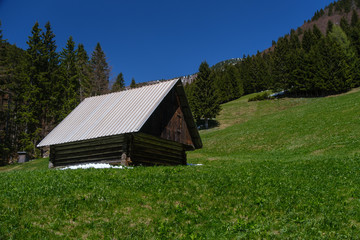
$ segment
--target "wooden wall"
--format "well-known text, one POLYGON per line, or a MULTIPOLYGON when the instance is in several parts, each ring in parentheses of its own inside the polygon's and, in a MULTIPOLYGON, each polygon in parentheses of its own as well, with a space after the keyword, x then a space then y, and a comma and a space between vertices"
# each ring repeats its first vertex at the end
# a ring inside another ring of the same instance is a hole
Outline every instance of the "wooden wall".
POLYGON ((125 135, 119 135, 115 136, 107 137, 81 141, 77 142, 54 145, 50 147, 50 161, 53 165, 53 167, 90 162, 109 161, 116 161, 120 162, 122 153, 127 150, 127 140, 125 135))
POLYGON ((141 133, 133 133, 132 147, 130 152, 130 156, 132 161, 134 165, 186 165, 186 155, 185 150, 183 144, 172 141, 166 140, 159 137, 155 137, 147 134, 141 133))
POLYGON ((160 137, 164 139, 174 141, 183 144, 187 146, 188 150, 193 150, 194 146, 182 111, 180 105, 179 98, 176 93, 175 89, 172 89, 155 111, 153 113, 141 129, 140 132, 149 134, 153 136, 160 137))
POLYGON ((116 164, 122 164, 124 159, 122 159, 124 152, 131 162, 130 165, 186 165, 186 154, 183 144, 142 133, 132 133, 108 137, 100 138, 56 145, 50 147, 50 162, 49 167, 56 167, 93 162, 102 162, 116 164))

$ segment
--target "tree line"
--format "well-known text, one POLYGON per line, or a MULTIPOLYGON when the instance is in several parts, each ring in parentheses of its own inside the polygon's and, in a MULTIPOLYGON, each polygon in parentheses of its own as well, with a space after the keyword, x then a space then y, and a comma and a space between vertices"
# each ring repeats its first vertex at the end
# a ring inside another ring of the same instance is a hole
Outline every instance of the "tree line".
MULTIPOLYGON (((343 17, 338 25, 328 21, 327 31, 324 35, 315 24, 312 29, 304 30, 300 28, 296 31, 292 30, 289 34, 279 38, 274 44, 273 50, 267 51, 250 56, 243 56, 241 61, 210 68, 206 62, 201 63, 198 76, 194 82, 185 87, 194 116, 197 120, 215 117, 219 112, 218 105, 235 99, 245 94, 260 92, 266 90, 270 90, 274 92, 283 91, 288 95, 296 97, 317 97, 346 92, 352 88, 360 86, 360 23, 358 14, 354 9, 350 23, 343 17), (207 84, 203 83, 206 78, 207 84)), ((340 6, 348 6, 344 4, 340 6)))
MULTIPOLYGON (((0 29, 0 156, 0 166, 8 163, 11 157, 15 156, 17 151, 25 151, 32 157, 38 157, 40 153, 36 146, 39 141, 43 138, 85 98, 110 92, 109 85, 110 68, 106 60, 106 55, 98 42, 90 57, 86 51, 83 44, 76 45, 72 37, 68 38, 66 46, 58 52, 54 33, 48 21, 45 25, 43 30, 37 21, 32 28, 31 34, 28 38, 26 50, 19 48, 5 40, 0 29)), ((112 91, 122 90, 125 86, 123 75, 121 72, 112 87, 112 91)))

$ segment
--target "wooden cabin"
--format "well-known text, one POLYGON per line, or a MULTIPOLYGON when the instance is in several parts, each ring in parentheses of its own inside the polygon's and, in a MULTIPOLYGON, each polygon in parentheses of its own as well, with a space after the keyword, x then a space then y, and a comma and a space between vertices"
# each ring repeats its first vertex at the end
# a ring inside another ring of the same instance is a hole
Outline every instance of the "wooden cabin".
POLYGON ((55 128, 39 143, 38 147, 50 146, 50 160, 49 167, 55 167, 92 162, 104 162, 113 164, 134 165, 173 165, 186 164, 186 151, 194 150, 202 147, 202 143, 187 100, 182 83, 179 79, 175 79, 124 91, 88 98, 83 101, 55 128))

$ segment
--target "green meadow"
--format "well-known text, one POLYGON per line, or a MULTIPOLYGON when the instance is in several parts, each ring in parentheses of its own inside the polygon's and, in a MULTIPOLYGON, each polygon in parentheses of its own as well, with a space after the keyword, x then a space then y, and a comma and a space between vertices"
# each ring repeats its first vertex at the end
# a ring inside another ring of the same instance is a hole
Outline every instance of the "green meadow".
POLYGON ((41 159, 22 164, 17 164, 0 168, 0 239, 358 239, 360 235, 360 90, 356 89, 346 94, 322 98, 287 98, 255 102, 248 102, 249 95, 223 105, 221 114, 217 119, 220 126, 200 132, 204 145, 203 149, 188 153, 188 162, 201 166, 153 167, 137 167, 130 169, 47 170, 47 159, 41 159))

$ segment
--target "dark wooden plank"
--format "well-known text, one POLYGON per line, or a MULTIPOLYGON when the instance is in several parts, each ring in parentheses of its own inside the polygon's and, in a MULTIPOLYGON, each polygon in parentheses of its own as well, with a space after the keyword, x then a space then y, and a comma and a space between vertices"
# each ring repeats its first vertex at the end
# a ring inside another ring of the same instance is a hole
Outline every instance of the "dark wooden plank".
POLYGON ((100 151, 96 150, 91 151, 91 150, 79 153, 74 154, 70 153, 66 153, 58 152, 56 155, 56 159, 61 158, 72 158, 88 156, 98 155, 114 153, 114 154, 117 153, 122 152, 122 149, 120 148, 108 148, 100 151))
POLYGON ((74 160, 84 158, 98 157, 111 155, 113 156, 117 156, 117 155, 121 156, 122 152, 122 150, 121 149, 116 151, 112 150, 108 152, 88 153, 89 154, 79 155, 63 155, 65 156, 60 155, 56 155, 56 161, 67 160, 74 160))
POLYGON ((184 161, 184 158, 182 157, 169 157, 157 154, 150 154, 142 152, 137 152, 132 155, 132 159, 133 161, 137 161, 137 158, 143 158, 148 159, 154 161, 158 161, 156 160, 167 162, 180 162, 184 161))
POLYGON ((138 145, 140 146, 134 146, 133 151, 134 155, 135 154, 139 152, 141 153, 154 154, 161 155, 165 157, 178 158, 182 158, 183 156, 183 151, 179 151, 175 153, 172 153, 168 151, 165 150, 167 149, 163 149, 147 148, 149 147, 138 145))
POLYGON ((57 145, 53 146, 55 147, 59 150, 71 149, 84 147, 91 146, 95 146, 110 143, 120 143, 124 141, 124 136, 122 135, 116 135, 118 136, 99 138, 93 139, 75 142, 67 143, 57 145))
POLYGON ((65 150, 61 149, 62 150, 57 149, 57 152, 60 154, 80 154, 84 152, 93 151, 100 151, 112 148, 116 149, 114 148, 122 149, 122 144, 120 143, 113 143, 109 144, 105 144, 96 146, 88 146, 79 148, 75 148, 71 149, 70 148, 65 150))
POLYGON ((156 151, 160 151, 172 154, 177 155, 183 152, 182 148, 181 150, 176 149, 172 149, 165 147, 150 143, 136 142, 135 141, 133 148, 134 149, 139 149, 140 151, 144 151, 146 149, 154 149, 156 151))
POLYGON ((183 149, 183 145, 180 143, 159 138, 160 137, 149 136, 151 135, 140 133, 135 133, 134 136, 134 143, 140 142, 143 143, 152 143, 150 144, 166 147, 170 149, 178 150, 182 150, 183 149))

